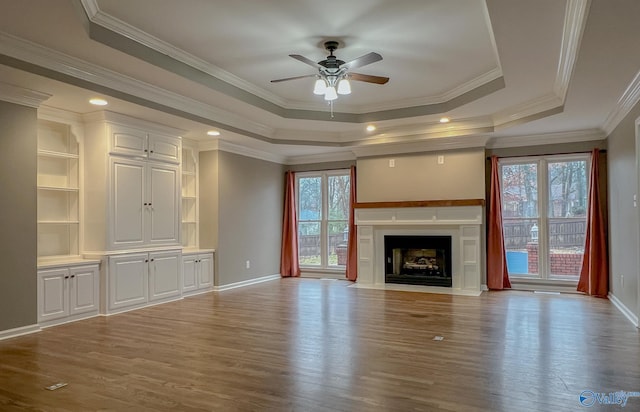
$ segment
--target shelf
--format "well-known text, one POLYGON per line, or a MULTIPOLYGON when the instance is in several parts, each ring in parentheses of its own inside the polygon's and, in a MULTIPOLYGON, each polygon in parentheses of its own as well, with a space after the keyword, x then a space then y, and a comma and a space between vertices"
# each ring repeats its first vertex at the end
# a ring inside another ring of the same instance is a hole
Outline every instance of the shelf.
POLYGON ((79 220, 40 220, 36 223, 41 224, 53 225, 70 224, 79 224, 79 220))
POLYGON ((38 150, 37 155, 40 157, 60 158, 69 159, 79 159, 79 155, 77 154, 66 153, 62 152, 58 152, 43 150, 38 150))
POLYGON ((196 196, 182 196, 182 199, 185 200, 195 200, 196 198, 196 196))
POLYGON ((188 220, 182 220, 182 222, 180 223, 185 224, 194 224, 198 223, 196 221, 188 220))
POLYGON ((37 189, 40 190, 56 191, 71 192, 78 192, 79 188, 64 187, 52 186, 38 186, 37 189))
POLYGON ((195 176, 195 172, 189 171, 183 171, 182 174, 184 176, 195 176))

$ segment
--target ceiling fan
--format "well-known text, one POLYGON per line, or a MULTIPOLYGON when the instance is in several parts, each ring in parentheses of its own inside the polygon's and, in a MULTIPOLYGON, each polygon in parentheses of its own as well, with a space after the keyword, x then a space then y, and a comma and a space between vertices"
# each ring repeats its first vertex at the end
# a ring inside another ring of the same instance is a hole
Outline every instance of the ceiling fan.
POLYGON ((319 73, 272 80, 270 81, 274 83, 312 77, 317 77, 314 88, 314 94, 320 95, 324 95, 325 100, 330 101, 337 99, 339 93, 345 95, 351 93, 350 80, 358 81, 377 84, 385 84, 389 81, 389 77, 383 77, 351 72, 350 70, 357 68, 382 60, 382 56, 376 52, 371 52, 348 62, 341 61, 334 55, 334 51, 338 49, 339 41, 326 41, 324 44, 326 50, 330 53, 324 61, 315 62, 303 56, 295 54, 288 55, 291 57, 317 69, 319 73))

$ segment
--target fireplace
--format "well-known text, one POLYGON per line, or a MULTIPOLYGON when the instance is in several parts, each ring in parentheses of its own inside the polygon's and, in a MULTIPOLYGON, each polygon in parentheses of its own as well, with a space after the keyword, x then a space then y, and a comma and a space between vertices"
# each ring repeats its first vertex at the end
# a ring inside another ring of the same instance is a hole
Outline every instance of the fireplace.
POLYGON ((452 287, 452 264, 451 258, 452 250, 451 246, 452 240, 451 236, 384 236, 385 262, 385 283, 448 287, 452 287))

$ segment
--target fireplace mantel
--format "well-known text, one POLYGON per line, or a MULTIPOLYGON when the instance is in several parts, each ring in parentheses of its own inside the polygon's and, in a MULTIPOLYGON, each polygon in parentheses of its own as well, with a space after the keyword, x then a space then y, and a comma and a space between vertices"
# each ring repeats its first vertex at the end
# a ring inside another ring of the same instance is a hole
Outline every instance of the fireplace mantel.
POLYGON ((438 293, 477 295, 481 294, 481 264, 482 226, 484 219, 483 205, 467 205, 451 206, 443 205, 428 207, 403 207, 359 208, 355 210, 355 221, 357 226, 358 248, 358 274, 357 287, 367 287, 380 289, 411 290, 438 293), (438 236, 443 235, 452 237, 452 246, 453 284, 451 288, 443 287, 384 284, 384 235, 417 235, 438 236))

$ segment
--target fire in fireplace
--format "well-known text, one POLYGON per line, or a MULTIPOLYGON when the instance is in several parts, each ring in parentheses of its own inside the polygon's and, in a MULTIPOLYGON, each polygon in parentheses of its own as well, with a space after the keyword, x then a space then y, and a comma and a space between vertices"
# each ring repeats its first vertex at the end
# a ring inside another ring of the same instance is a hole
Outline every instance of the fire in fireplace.
POLYGON ((416 285, 452 287, 451 236, 384 236, 385 250, 385 282, 416 285))

